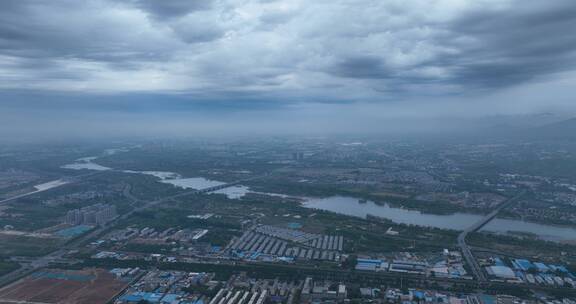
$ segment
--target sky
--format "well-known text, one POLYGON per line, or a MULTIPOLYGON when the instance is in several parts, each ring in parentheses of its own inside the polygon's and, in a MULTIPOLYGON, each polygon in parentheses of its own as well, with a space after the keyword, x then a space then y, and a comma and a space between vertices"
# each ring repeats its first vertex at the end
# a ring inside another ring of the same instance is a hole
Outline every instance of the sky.
POLYGON ((528 1, 514 0, 314 0, 0 0, 0 138, 78 136, 148 134, 248 133, 252 134, 306 132, 364 132, 430 130, 450 130, 460 125, 490 117, 554 115, 568 117, 576 114, 576 2, 569 0, 528 1))

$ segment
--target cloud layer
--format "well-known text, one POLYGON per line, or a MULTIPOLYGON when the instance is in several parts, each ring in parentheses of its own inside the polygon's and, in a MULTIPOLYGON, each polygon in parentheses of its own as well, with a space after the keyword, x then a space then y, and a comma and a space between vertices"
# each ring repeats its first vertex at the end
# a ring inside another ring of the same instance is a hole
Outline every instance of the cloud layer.
POLYGON ((338 102, 398 100, 409 97, 449 96, 474 92, 490 92, 546 79, 574 69, 576 65, 576 23, 576 4, 570 0, 532 1, 492 0, 379 1, 375 0, 164 0, 53 0, 2 0, 0 6, 0 89, 95 94, 153 93, 184 94, 194 100, 246 100, 338 102))
POLYGON ((517 0, 313 0, 0 0, 0 140, 23 137, 50 140, 64 136, 85 137, 124 135, 183 135, 291 133, 363 133, 450 132, 487 127, 495 121, 486 116, 525 119, 535 113, 552 112, 564 118, 576 114, 576 30, 576 3, 572 0, 527 1, 517 0))

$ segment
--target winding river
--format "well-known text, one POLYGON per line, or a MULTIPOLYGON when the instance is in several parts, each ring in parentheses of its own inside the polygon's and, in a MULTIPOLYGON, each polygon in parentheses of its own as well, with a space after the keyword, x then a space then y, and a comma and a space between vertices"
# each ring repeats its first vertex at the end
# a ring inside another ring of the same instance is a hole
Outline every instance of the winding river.
MULTIPOLYGON (((388 219, 396 223, 457 230, 463 230, 482 218, 482 215, 466 213, 456 213, 448 215, 437 215, 391 206, 387 204, 377 204, 371 201, 361 202, 355 197, 333 196, 325 198, 304 198, 303 207, 325 210, 341 214, 365 218, 369 214, 388 219)), ((516 232, 533 234, 544 240, 563 242, 569 241, 576 242, 576 229, 572 228, 541 224, 516 220, 495 218, 481 230, 504 234, 516 232)), ((177 173, 162 171, 144 171, 122 170, 121 172, 132 174, 142 174, 154 176, 161 182, 185 189, 200 189, 224 184, 224 182, 212 180, 201 177, 184 177, 177 173)), ((85 157, 78 160, 73 163, 62 166, 62 168, 78 170, 115 170, 111 168, 102 166, 94 162, 98 157, 85 157)), ((248 187, 241 185, 231 187, 214 192, 226 195, 229 199, 238 199, 251 192, 248 187)), ((285 196, 281 194, 267 194, 275 196, 285 196)))
MULTIPOLYGON (((432 227, 445 229, 462 230, 470 226, 481 219, 482 215, 466 213, 457 213, 446 215, 439 215, 424 213, 414 210, 410 210, 391 206, 387 204, 377 204, 371 201, 361 203, 357 198, 341 196, 333 196, 333 197, 310 199, 304 202, 304 205, 309 208, 319 209, 347 215, 365 218, 369 214, 388 219, 396 223, 432 227)), ((511 219, 504 219, 496 218, 486 225, 481 231, 486 231, 506 234, 512 232, 517 232, 533 234, 542 239, 553 241, 576 241, 576 229, 573 228, 541 224, 511 219)))

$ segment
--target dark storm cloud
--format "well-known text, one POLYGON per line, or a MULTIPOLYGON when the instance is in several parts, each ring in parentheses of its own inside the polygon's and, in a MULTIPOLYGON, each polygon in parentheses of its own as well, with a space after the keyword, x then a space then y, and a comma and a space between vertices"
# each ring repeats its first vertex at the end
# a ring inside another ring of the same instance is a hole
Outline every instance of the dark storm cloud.
POLYGON ((191 16, 191 17, 178 22, 174 22, 169 25, 175 34, 184 42, 189 44, 198 43, 204 43, 214 41, 220 38, 225 34, 225 30, 216 22, 210 18, 202 16, 191 16))
POLYGON ((386 69, 385 64, 382 59, 371 56, 361 56, 359 57, 347 58, 336 64, 331 71, 335 75, 342 77, 359 78, 368 78, 379 79, 390 78, 393 76, 390 70, 386 69))
POLYGON ((35 61, 42 59, 50 60, 60 58, 92 60, 102 62, 125 62, 137 60, 152 60, 167 57, 166 51, 170 46, 163 45, 154 43, 157 37, 141 37, 146 34, 146 29, 137 24, 130 25, 130 19, 122 20, 122 15, 109 12, 116 7, 110 3, 105 3, 66 0, 52 1, 20 0, 1 0, 0 5, 0 55, 8 55, 35 61), (131 32, 135 28, 140 28, 140 37, 131 32))
POLYGON ((179 29, 175 31, 181 39, 185 42, 190 43, 194 43, 209 42, 218 39, 222 37, 224 33, 220 29, 216 28, 212 28, 200 31, 186 29, 179 29))
POLYGON ((267 102, 300 103, 304 100, 327 102, 386 101, 411 97, 448 96, 480 89, 490 92, 545 80, 561 72, 573 71, 576 67, 576 3, 569 0, 533 1, 505 0, 413 2, 361 0, 357 1, 249 0, 105 0, 77 1, 1 0, 0 5, 0 81, 0 90, 18 89, 59 92, 122 94, 180 94, 203 101, 227 100, 254 104, 257 99, 267 102))
POLYGON ((576 2, 567 0, 557 0, 542 2, 516 2, 514 9, 495 12, 489 11, 472 11, 465 14, 451 25, 451 29, 457 36, 464 36, 474 39, 467 45, 460 46, 462 54, 451 60, 444 62, 453 68, 454 74, 453 82, 467 86, 492 87, 509 87, 533 80, 546 75, 573 70, 576 66, 576 31, 572 30, 576 27, 576 2))
POLYGON ((576 30, 576 2, 568 0, 537 2, 516 1, 509 9, 498 10, 474 8, 466 11, 452 21, 435 25, 445 31, 438 35, 428 37, 434 45, 446 46, 455 49, 454 53, 433 57, 418 63, 397 68, 386 66, 385 61, 388 54, 384 53, 380 57, 372 56, 361 56, 346 58, 335 63, 327 71, 336 76, 371 80, 376 79, 383 79, 395 84, 434 83, 459 86, 465 88, 497 89, 514 86, 543 78, 552 74, 574 70, 576 66, 576 30), (429 67, 439 67, 445 70, 445 78, 434 75, 420 75, 408 73, 429 67))
POLYGON ((30 4, 23 1, 11 0, 7 0, 5 1, 0 1, 0 48, 3 54, 10 53, 14 53, 18 55, 26 55, 26 51, 31 51, 32 48, 26 46, 35 44, 40 37, 32 22, 24 22, 23 16, 29 17, 31 15, 29 9, 30 4))
POLYGON ((141 0, 129 0, 132 4, 145 11, 155 17, 161 19, 172 18, 182 16, 198 10, 206 10, 212 7, 212 0, 141 0))

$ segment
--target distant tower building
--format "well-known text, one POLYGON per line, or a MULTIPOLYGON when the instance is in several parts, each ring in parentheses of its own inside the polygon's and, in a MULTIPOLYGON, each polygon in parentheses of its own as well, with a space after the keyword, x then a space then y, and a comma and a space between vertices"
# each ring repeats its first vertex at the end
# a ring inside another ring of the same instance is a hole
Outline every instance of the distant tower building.
POLYGON ((116 207, 112 205, 98 204, 68 211, 64 219, 64 223, 72 225, 102 225, 111 220, 117 216, 116 207))
POLYGON ((82 221, 82 214, 79 208, 74 210, 72 210, 68 211, 65 217, 65 223, 68 224, 73 225, 77 225, 81 223, 82 221))
POLYGON ((93 210, 84 210, 86 211, 82 211, 82 217, 83 217, 81 225, 82 224, 86 224, 90 225, 95 224, 96 220, 96 215, 97 211, 93 210))
POLYGON ((292 155, 292 160, 297 161, 303 160, 304 158, 304 153, 302 152, 293 152, 292 155))

